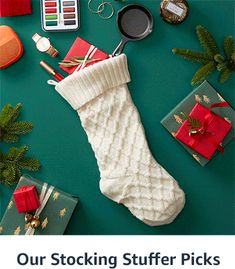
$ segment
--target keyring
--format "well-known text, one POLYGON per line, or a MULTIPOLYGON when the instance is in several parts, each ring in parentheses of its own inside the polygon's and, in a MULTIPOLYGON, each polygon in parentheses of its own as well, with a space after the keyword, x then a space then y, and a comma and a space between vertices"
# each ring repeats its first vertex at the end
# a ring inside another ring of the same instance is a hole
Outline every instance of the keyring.
POLYGON ((100 11, 101 13, 104 9, 104 5, 101 4, 104 4, 104 0, 100 0, 103 2, 98 6, 97 10, 92 9, 90 5, 92 4, 90 3, 94 0, 89 0, 88 3, 88 7, 89 11, 93 13, 94 14, 99 14, 100 11), (102 5, 103 9, 101 10, 99 10, 100 5, 102 5))
POLYGON ((98 6, 97 12, 98 10, 97 14, 103 19, 109 19, 114 15, 114 11, 115 12, 113 7, 111 3, 109 2, 105 2, 101 1, 103 2, 98 6), (105 7, 104 8, 105 4, 110 6, 111 8, 111 14, 108 16, 104 16, 100 14, 104 11, 105 7))

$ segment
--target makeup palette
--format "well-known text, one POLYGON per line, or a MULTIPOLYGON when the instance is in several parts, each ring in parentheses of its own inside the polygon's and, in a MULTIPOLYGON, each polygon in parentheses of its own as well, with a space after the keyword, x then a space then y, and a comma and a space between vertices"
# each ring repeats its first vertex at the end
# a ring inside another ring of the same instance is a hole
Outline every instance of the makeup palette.
POLYGON ((42 29, 45 31, 74 31, 79 29, 80 25, 80 9, 79 0, 41 0, 41 15, 42 29))

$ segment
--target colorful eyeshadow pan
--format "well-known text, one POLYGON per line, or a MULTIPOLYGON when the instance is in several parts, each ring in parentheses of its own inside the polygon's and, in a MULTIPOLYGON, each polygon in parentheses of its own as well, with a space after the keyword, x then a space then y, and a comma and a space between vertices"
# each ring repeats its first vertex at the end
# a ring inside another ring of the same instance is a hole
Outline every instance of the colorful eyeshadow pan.
POLYGON ((76 23, 76 21, 74 20, 67 20, 63 23, 65 23, 65 25, 75 25, 76 23))
POLYGON ((64 8, 63 11, 65 13, 75 12, 75 8, 64 8))
POLYGON ((64 19, 75 19, 75 14, 64 14, 64 19))
POLYGON ((41 11, 42 27, 44 31, 71 31, 78 30, 80 26, 80 0, 40 0, 41 6, 41 11))
POLYGON ((46 24, 46 26, 57 26, 57 22, 55 21, 47 21, 46 24))
POLYGON ((56 7, 56 2, 46 2, 45 5, 45 7, 56 7))
POLYGON ((47 14, 53 13, 56 14, 57 13, 57 9, 46 9, 45 12, 47 14))
POLYGON ((75 2, 73 1, 63 1, 63 6, 74 6, 75 4, 75 2))

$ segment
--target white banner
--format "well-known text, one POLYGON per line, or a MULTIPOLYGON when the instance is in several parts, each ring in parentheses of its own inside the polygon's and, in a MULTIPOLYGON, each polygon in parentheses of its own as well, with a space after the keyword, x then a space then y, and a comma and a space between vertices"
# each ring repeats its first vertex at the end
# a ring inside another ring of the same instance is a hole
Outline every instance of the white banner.
POLYGON ((235 268, 235 251, 234 253, 235 240, 235 236, 58 236, 21 236, 17 237, 9 236, 0 236, 0 268, 5 269, 26 269, 30 268, 61 269, 95 268, 100 269, 112 268, 123 269, 125 268, 130 269, 140 268, 153 269, 161 269, 165 268, 180 269, 182 268, 189 269, 193 268, 210 269, 208 268, 229 269, 235 268))

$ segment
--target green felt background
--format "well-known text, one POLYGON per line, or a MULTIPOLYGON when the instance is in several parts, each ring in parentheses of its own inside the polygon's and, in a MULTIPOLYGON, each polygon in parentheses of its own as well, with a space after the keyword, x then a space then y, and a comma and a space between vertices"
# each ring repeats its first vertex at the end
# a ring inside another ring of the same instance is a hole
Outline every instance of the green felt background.
MULTIPOLYGON (((186 194, 187 201, 184 210, 172 224, 160 227, 149 227, 133 217, 126 208, 113 202, 102 195, 99 190, 99 174, 95 158, 79 119, 77 115, 67 103, 45 82, 51 77, 39 67, 39 62, 42 58, 55 67, 58 61, 38 52, 31 38, 35 32, 48 36, 61 53, 63 57, 77 36, 82 37, 110 54, 118 43, 120 38, 115 21, 115 17, 106 21, 88 12, 86 0, 81 1, 81 28, 78 32, 56 33, 45 33, 41 30, 39 1, 33 0, 33 15, 18 17, 3 18, 0 23, 12 26, 18 34, 24 45, 25 53, 19 62, 4 70, 0 70, 1 78, 1 107, 9 102, 15 104, 21 101, 24 105, 22 119, 32 121, 35 127, 32 133, 22 138, 19 144, 28 144, 33 155, 41 160, 42 166, 40 172, 31 175, 55 185, 65 191, 80 196, 80 203, 75 212, 67 230, 65 234, 134 234, 157 235, 180 234, 235 234, 234 194, 234 140, 227 146, 224 155, 218 154, 204 169, 186 152, 182 146, 173 139, 160 123, 162 118, 192 90, 190 83, 191 77, 198 67, 194 64, 187 62, 170 52, 173 47, 182 47, 200 49, 194 31, 196 25, 201 24, 207 27, 221 44, 225 35, 234 34, 234 11, 235 1, 226 0, 216 1, 200 1, 190 0, 190 14, 188 18, 183 24, 176 26, 165 23, 159 16, 159 1, 135 1, 144 4, 152 11, 155 21, 155 26, 152 35, 143 41, 128 44, 125 51, 129 59, 129 67, 132 79, 129 88, 134 102, 139 110, 151 150, 154 156, 179 182, 186 194)), ((217 81, 218 73, 211 75, 209 81, 230 103, 234 105, 234 77, 221 86, 217 81)), ((3 214, 13 190, 1 185, 0 190, 1 207, 0 218, 3 214)), ((111 0, 116 10, 124 5, 111 0)), ((6 150, 8 146, 0 144, 6 150)), ((129 3, 134 1, 125 1, 129 3)))

